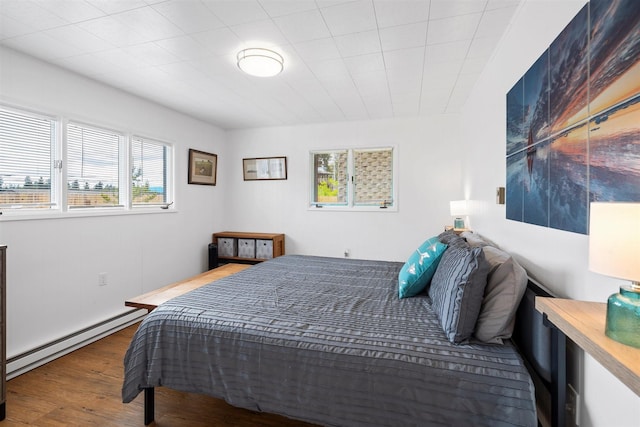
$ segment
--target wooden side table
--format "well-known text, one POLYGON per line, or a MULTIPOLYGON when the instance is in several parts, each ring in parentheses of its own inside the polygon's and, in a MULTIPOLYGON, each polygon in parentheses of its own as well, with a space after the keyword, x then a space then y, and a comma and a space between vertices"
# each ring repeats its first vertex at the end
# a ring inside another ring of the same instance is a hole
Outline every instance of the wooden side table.
POLYGON ((600 363, 615 376, 632 390, 636 395, 640 396, 640 349, 625 345, 605 336, 606 303, 588 302, 567 299, 536 297, 536 309, 546 316, 551 323, 586 352, 600 363))

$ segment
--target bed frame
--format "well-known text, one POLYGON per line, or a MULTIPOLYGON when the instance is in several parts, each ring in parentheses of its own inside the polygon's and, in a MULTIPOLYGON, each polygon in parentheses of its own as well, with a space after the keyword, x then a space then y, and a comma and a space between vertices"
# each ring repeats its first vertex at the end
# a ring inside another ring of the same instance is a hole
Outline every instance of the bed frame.
POLYGON ((536 402, 539 426, 564 427, 566 423, 566 337, 541 313, 535 309, 535 300, 536 296, 545 297, 557 297, 548 290, 533 280, 529 278, 526 292, 520 304, 516 317, 516 324, 512 339, 523 357, 536 388, 536 402))
MULTIPOLYGON (((519 306, 516 319, 516 324, 512 339, 522 355, 536 388, 536 403, 538 415, 538 424, 544 427, 564 427, 566 423, 565 409, 566 399, 566 337, 556 328, 539 312, 535 308, 535 296, 556 297, 552 293, 533 280, 529 279, 526 292, 519 306)), ((148 425, 154 421, 155 397, 153 387, 144 389, 144 424, 148 425)))

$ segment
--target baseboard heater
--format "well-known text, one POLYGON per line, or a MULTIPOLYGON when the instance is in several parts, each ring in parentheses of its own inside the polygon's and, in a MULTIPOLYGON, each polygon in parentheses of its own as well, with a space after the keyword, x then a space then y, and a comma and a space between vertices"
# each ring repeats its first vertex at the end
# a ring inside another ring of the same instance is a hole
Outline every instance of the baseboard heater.
POLYGON ((146 310, 133 309, 58 339, 18 355, 11 357, 7 359, 7 380, 9 380, 67 354, 77 349, 87 345, 139 321, 147 314, 146 310))

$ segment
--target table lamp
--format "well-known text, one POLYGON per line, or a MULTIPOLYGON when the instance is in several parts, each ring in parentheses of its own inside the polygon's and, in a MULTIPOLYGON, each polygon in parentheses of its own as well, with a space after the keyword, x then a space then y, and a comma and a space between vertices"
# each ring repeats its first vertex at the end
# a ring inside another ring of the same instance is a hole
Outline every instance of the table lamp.
POLYGON ((617 278, 631 280, 630 284, 620 286, 620 292, 609 297, 607 307, 605 334, 614 340, 640 349, 640 203, 615 203, 593 202, 590 206, 589 251, 589 269, 597 273, 617 278))
POLYGON ((461 200, 457 201, 450 201, 450 212, 451 216, 455 216, 454 225, 454 229, 464 229, 465 227, 464 219, 462 217, 468 215, 468 202, 465 200, 461 200))

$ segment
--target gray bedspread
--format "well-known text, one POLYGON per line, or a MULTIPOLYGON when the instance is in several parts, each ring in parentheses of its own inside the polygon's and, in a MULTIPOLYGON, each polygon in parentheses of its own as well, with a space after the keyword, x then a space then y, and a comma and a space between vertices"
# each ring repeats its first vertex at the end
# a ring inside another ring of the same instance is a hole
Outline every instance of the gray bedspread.
POLYGON ((340 426, 427 426, 509 425, 532 426, 537 425, 532 381, 519 355, 511 345, 453 345, 445 337, 426 295, 400 300, 397 296, 397 276, 402 263, 288 255, 265 262, 161 304, 145 318, 136 333, 125 356, 125 377, 122 392, 123 402, 131 402, 144 388, 161 386, 223 398, 232 405, 258 411, 270 412, 323 425, 340 426))

